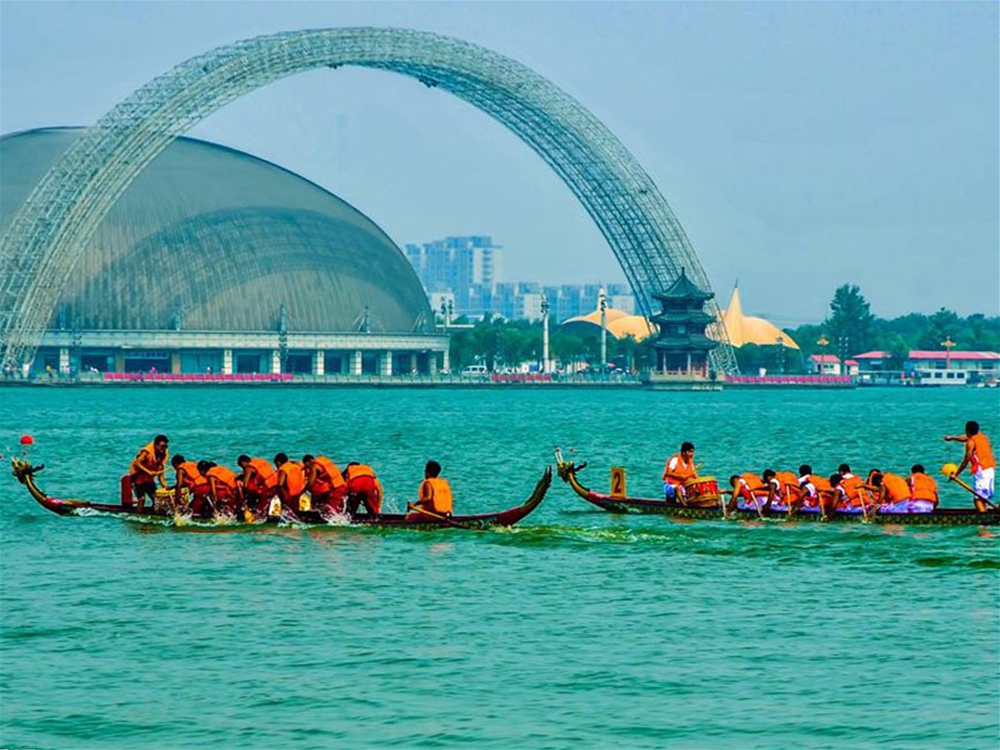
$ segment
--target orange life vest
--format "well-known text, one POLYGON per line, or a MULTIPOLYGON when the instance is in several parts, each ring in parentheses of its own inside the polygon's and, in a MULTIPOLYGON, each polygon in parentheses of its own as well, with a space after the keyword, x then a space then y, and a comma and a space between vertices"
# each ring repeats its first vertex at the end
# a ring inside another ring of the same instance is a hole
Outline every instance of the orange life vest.
POLYGON ((137 478, 148 483, 151 479, 150 474, 155 474, 164 470, 169 458, 169 449, 165 450, 164 455, 162 459, 157 459, 154 443, 150 442, 138 451, 131 465, 129 474, 134 482, 137 478), (137 468, 137 465, 147 469, 148 473, 137 468), (146 460, 143 460, 143 454, 146 454, 146 460))
POLYGON ((938 503, 938 492, 935 480, 929 475, 922 473, 915 473, 910 475, 909 485, 911 489, 911 496, 913 500, 924 500, 938 503))
POLYGON ((775 477, 780 483, 783 499, 787 502, 796 500, 801 496, 802 492, 799 486, 798 478, 796 474, 790 471, 780 471, 775 473, 775 477))
POLYGON ((354 480, 363 477, 369 477, 375 480, 376 476, 374 471, 370 466, 362 464, 355 464, 347 466, 346 470, 346 479, 348 484, 354 480))
POLYGON ((314 478, 312 487, 310 489, 313 493, 320 494, 338 489, 346 484, 343 476, 338 467, 327 456, 317 456, 314 460, 319 469, 314 478))
POLYGON ((970 473, 976 474, 980 469, 996 468, 996 460, 992 452, 990 442, 986 436, 982 433, 978 433, 967 439, 967 443, 971 443, 972 447, 969 454, 971 456, 969 466, 970 473))
POLYGON ((197 469, 197 463, 193 461, 187 461, 180 464, 177 468, 178 473, 183 472, 183 486, 187 487, 192 490, 206 490, 208 485, 207 481, 197 469))
POLYGON ((290 461, 286 461, 278 470, 279 479, 282 474, 285 478, 285 490, 289 497, 296 497, 302 494, 305 488, 305 477, 302 465, 296 462, 290 461))
POLYGON ((237 485, 237 475, 231 470, 226 467, 217 465, 209 469, 205 474, 206 479, 214 478, 217 482, 227 489, 231 491, 235 490, 237 485))
POLYGON ((910 489, 905 479, 900 476, 889 473, 884 473, 882 479, 882 483, 885 488, 888 502, 894 503, 910 499, 910 489))
POLYGON ((761 492, 763 490, 766 495, 766 484, 760 476, 750 472, 746 472, 740 475, 743 480, 747 483, 751 491, 761 492))
POLYGON ((870 498, 866 497, 862 497, 862 488, 864 483, 861 478, 855 475, 851 475, 842 479, 841 485, 844 489, 847 496, 852 506, 861 506, 864 501, 865 505, 870 504, 870 498))
POLYGON ((419 489, 419 496, 422 501, 431 500, 431 506, 426 509, 439 514, 451 513, 453 509, 452 492, 449 483, 441 477, 425 478, 419 489))
POLYGON ((247 487, 252 491, 257 491, 261 489, 269 489, 277 486, 277 472, 267 460, 262 458, 251 458, 249 464, 255 471, 254 486, 247 487))
POLYGON ((808 477, 809 480, 814 486, 819 493, 829 494, 827 495, 833 494, 833 488, 828 479, 811 473, 808 477))
POLYGON ((689 479, 697 476, 693 461, 687 464, 680 452, 671 457, 666 463, 662 480, 675 484, 683 485, 689 479), (676 459, 676 466, 671 470, 670 463, 676 459))

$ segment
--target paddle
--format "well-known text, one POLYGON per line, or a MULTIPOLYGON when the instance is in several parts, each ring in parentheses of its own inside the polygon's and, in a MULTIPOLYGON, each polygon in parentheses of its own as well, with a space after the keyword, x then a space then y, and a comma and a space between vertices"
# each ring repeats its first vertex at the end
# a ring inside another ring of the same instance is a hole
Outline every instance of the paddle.
POLYGON ((951 473, 943 472, 948 479, 956 483, 968 491, 978 500, 990 507, 996 509, 997 505, 985 497, 979 494, 974 488, 958 477, 957 473, 951 473))
POLYGON ((411 503, 407 503, 407 509, 421 513, 427 516, 444 522, 449 525, 459 528, 467 529, 468 527, 460 523, 458 523, 447 517, 422 508, 411 503))
POLYGON ((867 503, 865 501, 865 492, 864 488, 860 487, 858 489, 858 496, 860 500, 864 519, 866 523, 870 522, 869 512, 867 503))

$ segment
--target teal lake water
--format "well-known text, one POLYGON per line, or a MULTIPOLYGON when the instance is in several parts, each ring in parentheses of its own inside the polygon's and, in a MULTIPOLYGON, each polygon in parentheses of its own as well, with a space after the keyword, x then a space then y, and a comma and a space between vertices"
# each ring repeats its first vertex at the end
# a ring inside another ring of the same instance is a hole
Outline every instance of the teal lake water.
MULTIPOLYGON (((238 531, 127 522, 111 517, 60 518, 39 508, 4 469, 0 484, 0 748, 323 748, 412 747, 525 748, 998 748, 1000 737, 1000 530, 722 522, 679 523, 655 516, 613 516, 588 507, 557 479, 540 509, 515 529, 484 532, 274 528, 238 531)), ((843 460, 862 472, 874 466, 903 474, 918 460, 932 472, 961 456, 961 446, 940 441, 974 418, 1000 444, 1000 391, 976 389, 665 393, 624 390, 460 390, 38 388, 0 390, 0 443, 5 467, 21 433, 35 435, 31 458, 47 465, 38 482, 53 495, 117 501, 118 478, 139 446, 161 431, 170 435, 172 451, 233 465, 238 454, 326 453, 337 461, 365 460, 380 472, 390 510, 413 500, 426 459, 439 459, 454 488, 458 514, 518 505, 530 492, 558 445, 591 465, 580 478, 603 490, 611 464, 626 466, 631 495, 657 496, 663 462, 684 439, 694 441, 703 472, 724 479, 736 471, 795 467, 803 461, 827 475, 843 460)), ((969 506, 968 494, 941 481, 945 506, 969 506)))

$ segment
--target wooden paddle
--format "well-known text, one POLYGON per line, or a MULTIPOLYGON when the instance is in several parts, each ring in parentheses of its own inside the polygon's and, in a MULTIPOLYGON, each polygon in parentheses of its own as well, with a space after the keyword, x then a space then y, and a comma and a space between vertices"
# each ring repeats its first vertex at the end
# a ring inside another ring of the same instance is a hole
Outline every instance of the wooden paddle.
POLYGON ((963 480, 959 478, 957 474, 944 474, 951 481, 956 483, 968 491, 978 500, 990 507, 996 509, 997 505, 985 497, 981 495, 971 486, 963 480))
POLYGON ((407 509, 421 513, 427 516, 444 522, 449 525, 459 528, 467 529, 470 528, 447 517, 422 508, 411 503, 407 503, 407 509))
POLYGON ((861 504, 864 519, 866 523, 870 522, 868 507, 867 503, 865 501, 865 491, 863 487, 858 487, 858 494, 861 504))

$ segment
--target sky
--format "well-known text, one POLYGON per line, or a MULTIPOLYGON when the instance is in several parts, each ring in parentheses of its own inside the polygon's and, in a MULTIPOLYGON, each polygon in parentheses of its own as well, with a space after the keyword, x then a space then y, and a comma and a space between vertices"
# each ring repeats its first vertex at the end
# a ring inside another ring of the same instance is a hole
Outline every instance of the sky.
MULTIPOLYGON (((1000 314, 1000 3, 472 2, 36 2, 0 0, 0 132, 92 123, 135 89, 193 55, 249 37, 304 28, 360 26, 411 28, 450 35, 507 55, 533 69, 582 103, 621 140, 656 183, 687 233, 724 308, 737 279, 744 309, 785 327, 826 318, 835 288, 856 283, 881 318, 948 308, 962 314, 1000 314)), ((555 283, 623 282, 624 274, 597 228, 570 191, 529 147, 478 109, 444 92, 397 74, 347 67, 306 73, 258 89, 199 123, 187 134, 236 148, 295 171, 348 201, 379 224, 399 246, 455 235, 487 234, 505 248, 504 279, 555 283)))

